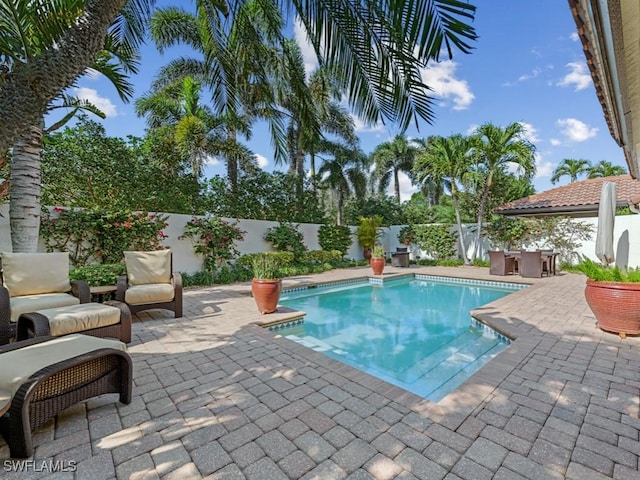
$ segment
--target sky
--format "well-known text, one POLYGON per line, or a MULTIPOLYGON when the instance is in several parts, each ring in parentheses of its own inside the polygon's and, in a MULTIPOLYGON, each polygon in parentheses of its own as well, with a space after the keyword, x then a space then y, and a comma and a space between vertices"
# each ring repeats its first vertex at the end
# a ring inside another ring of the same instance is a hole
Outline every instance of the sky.
MULTIPOLYGON (((433 88, 435 121, 430 125, 423 121, 405 133, 410 138, 422 138, 432 135, 470 134, 475 127, 488 122, 504 127, 513 122, 521 122, 526 126, 528 139, 536 146, 537 173, 533 183, 538 193, 554 187, 549 180, 553 171, 564 158, 583 158, 595 164, 603 159, 627 169, 622 150, 611 137, 589 72, 567 1, 553 0, 520 1, 515 0, 471 0, 478 7, 473 24, 479 37, 471 54, 454 53, 454 59, 430 64, 422 73, 426 84, 433 88)), ((109 136, 144 136, 145 120, 135 115, 133 103, 123 103, 107 80, 99 76, 86 76, 79 79, 76 95, 90 100, 108 115, 103 123, 109 136)), ((131 78, 135 90, 134 99, 148 91, 155 75, 161 66, 177 56, 192 54, 184 47, 173 48, 160 55, 151 43, 142 47, 140 72, 131 78)), ((391 140, 400 130, 394 125, 364 125, 359 119, 354 118, 363 151, 370 154, 378 144, 391 140)), ((270 172, 281 167, 275 167, 268 132, 264 125, 254 127, 252 139, 246 143, 257 156, 259 165, 270 172)), ((317 64, 301 30, 296 28, 294 33, 304 53, 308 72, 312 71, 317 64)), ((406 201, 415 190, 406 175, 401 175, 401 199, 406 201)), ((224 164, 212 158, 204 170, 207 176, 224 173, 224 164)), ((158 6, 181 5, 188 10, 195 4, 191 1, 159 0, 158 6)), ((555 186, 566 184, 570 180, 565 176, 555 186)))

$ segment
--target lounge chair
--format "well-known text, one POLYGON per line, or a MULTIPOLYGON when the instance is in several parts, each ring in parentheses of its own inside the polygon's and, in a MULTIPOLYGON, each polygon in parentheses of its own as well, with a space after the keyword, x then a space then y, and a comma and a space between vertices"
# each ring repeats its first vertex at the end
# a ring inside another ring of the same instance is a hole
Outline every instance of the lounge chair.
POLYGON ((68 252, 62 253, 0 253, 2 272, 2 287, 0 287, 0 345, 7 343, 16 336, 16 323, 21 314, 41 310, 76 305, 90 302, 90 289, 85 281, 69 281, 69 257, 68 252))
POLYGON ((515 258, 511 256, 507 256, 503 251, 490 251, 488 252, 490 259, 490 275, 499 275, 504 276, 510 274, 514 274, 515 270, 515 258))
POLYGON ((132 251, 124 252, 127 275, 118 278, 116 294, 116 300, 126 303, 133 313, 151 309, 167 309, 173 311, 176 318, 182 317, 182 280, 180 272, 172 272, 172 252, 167 249, 152 251, 132 251))
POLYGON ((31 432, 70 406, 90 398, 107 393, 118 393, 120 402, 127 404, 131 402, 132 390, 132 361, 122 342, 81 335, 69 335, 52 339, 44 337, 16 342, 0 347, 0 415, 4 415, 0 422, 0 431, 8 443, 11 457, 30 457, 33 453, 31 432))

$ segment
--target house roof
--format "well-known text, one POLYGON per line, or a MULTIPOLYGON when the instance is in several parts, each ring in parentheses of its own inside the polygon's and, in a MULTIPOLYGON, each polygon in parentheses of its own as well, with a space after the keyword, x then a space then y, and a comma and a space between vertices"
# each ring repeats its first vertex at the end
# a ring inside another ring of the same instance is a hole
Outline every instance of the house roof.
POLYGON ((585 54, 597 95, 602 107, 612 137, 623 149, 630 174, 635 178, 640 177, 640 101, 640 2, 636 0, 569 0, 569 4, 585 54))
POLYGON ((640 196, 640 180, 632 179, 630 175, 621 175, 577 181, 572 183, 513 201, 495 208, 493 212, 504 215, 574 215, 578 214, 587 215, 593 213, 597 214, 602 186, 605 181, 616 182, 617 206, 628 206, 629 200, 633 198, 633 203, 637 203, 640 196))

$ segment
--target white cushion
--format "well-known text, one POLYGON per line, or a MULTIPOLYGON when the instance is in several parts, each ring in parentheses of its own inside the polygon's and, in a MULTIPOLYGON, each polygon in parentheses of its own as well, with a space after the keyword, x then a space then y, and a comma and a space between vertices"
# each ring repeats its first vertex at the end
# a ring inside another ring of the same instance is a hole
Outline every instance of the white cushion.
POLYGON ((128 281, 130 285, 139 285, 165 283, 170 283, 171 275, 171 252, 169 249, 144 252, 136 251, 126 251, 124 252, 128 281))
POLYGON ((69 255, 67 251, 63 253, 1 253, 4 285, 9 291, 10 297, 46 293, 63 293, 71 290, 69 278, 69 255))
POLYGON ((164 284, 144 285, 130 286, 125 293, 125 302, 132 305, 141 304, 158 303, 172 301, 174 297, 175 290, 173 284, 164 284))
POLYGON ((85 304, 40 310, 37 312, 49 318, 50 335, 55 336, 59 336, 117 324, 120 322, 120 317, 121 311, 116 307, 98 303, 85 303, 85 304))
POLYGON ((79 299, 70 294, 62 293, 48 293, 50 294, 28 295, 10 298, 11 321, 16 322, 22 313, 27 313, 45 309, 75 305, 80 303, 79 299))
POLYGON ((119 341, 82 335, 69 335, 1 354, 0 366, 0 408, 10 400, 21 385, 32 375, 43 368, 56 363, 62 361, 103 348, 109 348, 126 351, 126 345, 119 341))

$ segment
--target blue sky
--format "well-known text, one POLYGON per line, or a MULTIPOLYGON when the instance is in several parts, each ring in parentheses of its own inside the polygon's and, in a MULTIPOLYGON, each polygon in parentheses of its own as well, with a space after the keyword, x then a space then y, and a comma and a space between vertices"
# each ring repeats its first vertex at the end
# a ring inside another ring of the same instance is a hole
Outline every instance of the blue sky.
MULTIPOLYGON (((410 137, 469 133, 474 127, 487 122, 502 126, 518 121, 527 126, 529 139, 537 146, 537 175, 534 182, 537 192, 551 188, 550 176, 554 168, 565 158, 583 158, 595 163, 603 159, 626 168, 623 153, 610 136, 585 60, 567 2, 560 0, 517 1, 511 0, 475 0, 477 11, 474 25, 479 37, 470 55, 456 54, 453 60, 430 65, 423 73, 426 83, 434 89, 436 119, 432 126, 422 122, 417 129, 412 127, 406 134, 410 137)), ((111 136, 144 135, 145 121, 135 115, 132 104, 122 104, 114 90, 103 77, 82 77, 76 95, 90 99, 109 116, 103 123, 111 136)), ((147 91, 159 67, 178 55, 189 55, 188 51, 175 47, 161 56, 150 43, 143 47, 141 72, 133 77, 136 97, 147 91)), ((400 131, 393 125, 366 126, 356 119, 362 149, 369 154, 378 144, 393 138, 400 131)), ((272 151, 266 129, 258 125, 248 146, 257 154, 260 164, 267 170, 273 170, 272 151)), ((311 50, 304 45, 304 34, 296 29, 296 35, 305 52, 308 68, 313 69, 315 62, 311 50)), ((225 172, 222 165, 213 161, 205 170, 207 176, 225 172)), ((412 191, 408 178, 402 177, 402 200, 408 199, 412 191)), ((189 8, 194 2, 160 1, 159 5, 177 4, 189 8)), ((563 178, 556 186, 567 183, 569 179, 563 178)))

